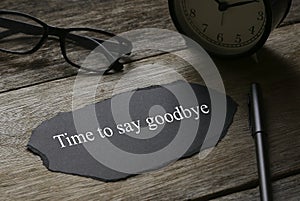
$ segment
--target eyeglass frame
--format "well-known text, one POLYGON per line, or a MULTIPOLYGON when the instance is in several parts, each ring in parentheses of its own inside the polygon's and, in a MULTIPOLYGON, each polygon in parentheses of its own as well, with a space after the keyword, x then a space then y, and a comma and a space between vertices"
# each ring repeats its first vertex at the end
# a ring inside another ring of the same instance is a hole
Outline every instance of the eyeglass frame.
MULTIPOLYGON (((38 43, 31 50, 22 52, 6 50, 0 48, 0 51, 8 53, 23 55, 30 54, 34 53, 42 47, 50 36, 55 36, 59 38, 61 52, 65 60, 74 67, 88 71, 97 72, 108 74, 112 70, 118 72, 123 69, 123 64, 119 62, 120 58, 130 55, 132 50, 132 43, 128 40, 122 37, 118 36, 114 34, 100 29, 88 28, 62 28, 49 25, 39 19, 28 14, 23 13, 15 11, 7 10, 0 10, 0 15, 4 14, 13 15, 24 17, 29 19, 37 23, 43 27, 40 27, 30 24, 23 22, 16 21, 9 19, 3 19, 11 23, 15 23, 15 26, 20 25, 24 28, 30 29, 32 35, 32 28, 43 29, 43 33, 38 43), (66 51, 66 47, 65 43, 66 41, 66 37, 69 33, 74 31, 89 31, 94 32, 108 36, 118 41, 120 50, 118 57, 119 58, 115 58, 112 54, 102 43, 104 42, 110 44, 108 45, 116 46, 115 42, 108 41, 89 37, 72 34, 72 36, 92 42, 103 50, 105 56, 111 64, 104 72, 102 71, 86 68, 72 62, 68 57, 66 51)), ((18 30, 18 32, 26 33, 25 29, 21 30, 18 30)), ((11 27, 14 24, 10 24, 11 27)))

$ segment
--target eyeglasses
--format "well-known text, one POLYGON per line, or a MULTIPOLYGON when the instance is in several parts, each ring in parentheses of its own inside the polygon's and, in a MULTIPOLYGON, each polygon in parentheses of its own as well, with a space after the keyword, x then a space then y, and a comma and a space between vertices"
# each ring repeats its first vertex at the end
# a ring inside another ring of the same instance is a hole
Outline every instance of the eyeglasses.
POLYGON ((103 30, 88 28, 60 28, 51 26, 32 16, 19 12, 4 10, 0 10, 0 51, 8 53, 19 54, 31 54, 38 50, 46 41, 49 37, 59 40, 62 54, 65 60, 70 64, 75 67, 89 71, 98 72, 108 74, 111 70, 118 71, 123 70, 123 65, 120 61, 120 58, 130 55, 132 48, 131 42, 124 38, 103 30), (89 62, 83 62, 87 60, 89 62))

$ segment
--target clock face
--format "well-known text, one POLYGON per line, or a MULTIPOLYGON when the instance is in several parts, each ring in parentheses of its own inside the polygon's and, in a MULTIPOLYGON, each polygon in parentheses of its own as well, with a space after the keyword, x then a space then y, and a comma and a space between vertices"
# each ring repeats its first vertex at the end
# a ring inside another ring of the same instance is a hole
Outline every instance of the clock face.
POLYGON ((174 1, 175 11, 179 25, 183 33, 184 33, 191 37, 202 45, 207 50, 218 55, 237 55, 242 54, 257 46, 265 31, 266 19, 266 10, 264 0, 177 0, 179 1, 174 1))

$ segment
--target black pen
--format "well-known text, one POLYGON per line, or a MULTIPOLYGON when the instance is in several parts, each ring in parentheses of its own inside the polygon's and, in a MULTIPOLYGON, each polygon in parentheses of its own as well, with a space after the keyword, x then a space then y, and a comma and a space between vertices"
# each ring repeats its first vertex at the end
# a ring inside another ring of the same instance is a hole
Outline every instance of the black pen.
POLYGON ((272 188, 270 178, 270 173, 268 153, 266 138, 266 134, 265 129, 263 125, 263 118, 262 97, 262 93, 259 84, 255 83, 251 85, 251 90, 249 96, 249 112, 250 128, 252 133, 252 137, 253 137, 255 141, 256 151, 257 163, 259 179, 260 191, 260 196, 262 201, 272 201, 272 188))

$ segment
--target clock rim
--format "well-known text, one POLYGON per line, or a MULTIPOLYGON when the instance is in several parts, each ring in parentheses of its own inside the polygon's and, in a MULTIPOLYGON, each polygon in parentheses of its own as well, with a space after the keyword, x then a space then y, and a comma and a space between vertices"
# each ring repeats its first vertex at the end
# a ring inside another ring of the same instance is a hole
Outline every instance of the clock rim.
POLYGON ((284 20, 287 16, 289 12, 292 5, 292 0, 286 0, 288 1, 288 5, 286 10, 285 13, 280 21, 277 26, 278 28, 279 26, 284 20))
MULTIPOLYGON (((267 40, 272 30, 273 17, 272 8, 271 2, 268 0, 263 0, 265 6, 266 18, 265 28, 261 37, 255 45, 248 50, 244 52, 236 54, 228 55, 213 52, 208 50, 203 47, 209 54, 220 58, 230 59, 232 58, 245 57, 253 55, 255 53, 263 47, 267 40)), ((202 44, 199 43, 189 36, 184 30, 178 21, 177 17, 176 16, 175 9, 174 5, 176 0, 168 0, 169 12, 172 20, 176 28, 179 32, 179 33, 183 34, 187 37, 198 43, 202 48, 202 44)))

